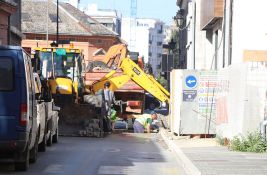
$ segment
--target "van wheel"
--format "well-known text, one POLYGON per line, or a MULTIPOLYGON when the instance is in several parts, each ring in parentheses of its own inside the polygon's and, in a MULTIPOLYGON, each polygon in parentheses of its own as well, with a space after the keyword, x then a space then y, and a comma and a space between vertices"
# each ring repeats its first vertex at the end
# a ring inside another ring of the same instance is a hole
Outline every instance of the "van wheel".
POLYGON ((47 151, 46 150, 46 143, 47 145, 46 135, 44 135, 43 138, 42 142, 40 143, 38 147, 38 151, 43 152, 47 151))
POLYGON ((29 158, 30 163, 35 163, 37 160, 38 146, 38 141, 39 139, 37 135, 34 146, 30 151, 30 160, 29 158))
POLYGON ((29 166, 29 153, 30 155, 29 151, 30 152, 28 148, 28 145, 25 151, 26 152, 21 153, 23 154, 19 156, 22 156, 23 161, 21 162, 15 162, 15 170, 18 171, 24 171, 28 170, 29 166))
POLYGON ((49 137, 47 141, 47 146, 52 146, 52 132, 50 132, 49 137))
MULTIPOLYGON (((38 151, 43 152, 47 151, 46 150, 46 146, 47 142, 46 137, 46 133, 44 133, 42 141, 38 146, 38 151)), ((46 131, 46 127, 45 130, 43 131, 46 131)))
POLYGON ((57 143, 58 141, 58 129, 56 129, 56 133, 54 134, 52 139, 53 143, 57 143))

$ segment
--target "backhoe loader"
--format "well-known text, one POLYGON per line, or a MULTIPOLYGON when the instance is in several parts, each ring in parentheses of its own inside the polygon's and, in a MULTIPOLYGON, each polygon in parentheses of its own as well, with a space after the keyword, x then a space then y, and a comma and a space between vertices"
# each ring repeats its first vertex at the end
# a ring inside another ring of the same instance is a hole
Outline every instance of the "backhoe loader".
POLYGON ((46 83, 49 89, 47 95, 48 97, 51 93, 55 103, 55 104, 61 108, 59 115, 59 135, 76 135, 77 130, 83 130, 84 120, 89 119, 90 114, 94 114, 93 109, 90 105, 82 105, 81 101, 83 93, 83 88, 84 88, 82 76, 82 58, 83 56, 80 49, 70 48, 34 48, 35 52, 33 61, 35 64, 34 68, 39 74, 43 82, 47 82, 46 83))

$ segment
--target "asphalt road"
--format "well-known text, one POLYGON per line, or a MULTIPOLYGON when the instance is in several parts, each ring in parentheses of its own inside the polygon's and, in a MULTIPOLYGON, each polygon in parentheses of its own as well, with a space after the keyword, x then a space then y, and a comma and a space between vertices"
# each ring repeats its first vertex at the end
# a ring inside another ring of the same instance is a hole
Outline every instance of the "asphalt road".
POLYGON ((35 164, 31 164, 30 169, 26 172, 15 172, 12 164, 0 165, 0 174, 36 175, 82 175, 106 175, 108 174, 117 175, 173 175, 180 174, 177 162, 172 152, 169 151, 167 147, 158 134, 132 134, 116 134, 110 135, 102 139, 97 138, 75 137, 60 137, 59 143, 52 146, 44 153, 39 153, 37 162, 35 164))

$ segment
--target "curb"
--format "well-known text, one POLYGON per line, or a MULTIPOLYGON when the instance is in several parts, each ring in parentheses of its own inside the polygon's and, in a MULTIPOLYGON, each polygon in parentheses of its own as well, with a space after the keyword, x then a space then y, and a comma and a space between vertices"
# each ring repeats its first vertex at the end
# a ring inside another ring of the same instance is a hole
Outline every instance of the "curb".
POLYGON ((179 161, 180 165, 184 170, 187 175, 201 175, 201 173, 198 169, 192 162, 182 151, 172 140, 168 139, 164 132, 165 131, 160 130, 160 134, 162 137, 164 141, 173 152, 175 152, 176 155, 179 161))

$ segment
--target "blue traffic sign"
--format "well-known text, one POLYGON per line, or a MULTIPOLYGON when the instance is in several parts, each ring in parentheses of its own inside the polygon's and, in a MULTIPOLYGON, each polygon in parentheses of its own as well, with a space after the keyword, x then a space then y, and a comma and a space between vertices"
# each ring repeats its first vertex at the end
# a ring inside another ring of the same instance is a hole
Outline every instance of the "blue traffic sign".
POLYGON ((186 86, 189 88, 195 88, 197 85, 197 80, 195 76, 191 75, 190 75, 186 77, 185 82, 186 86))

